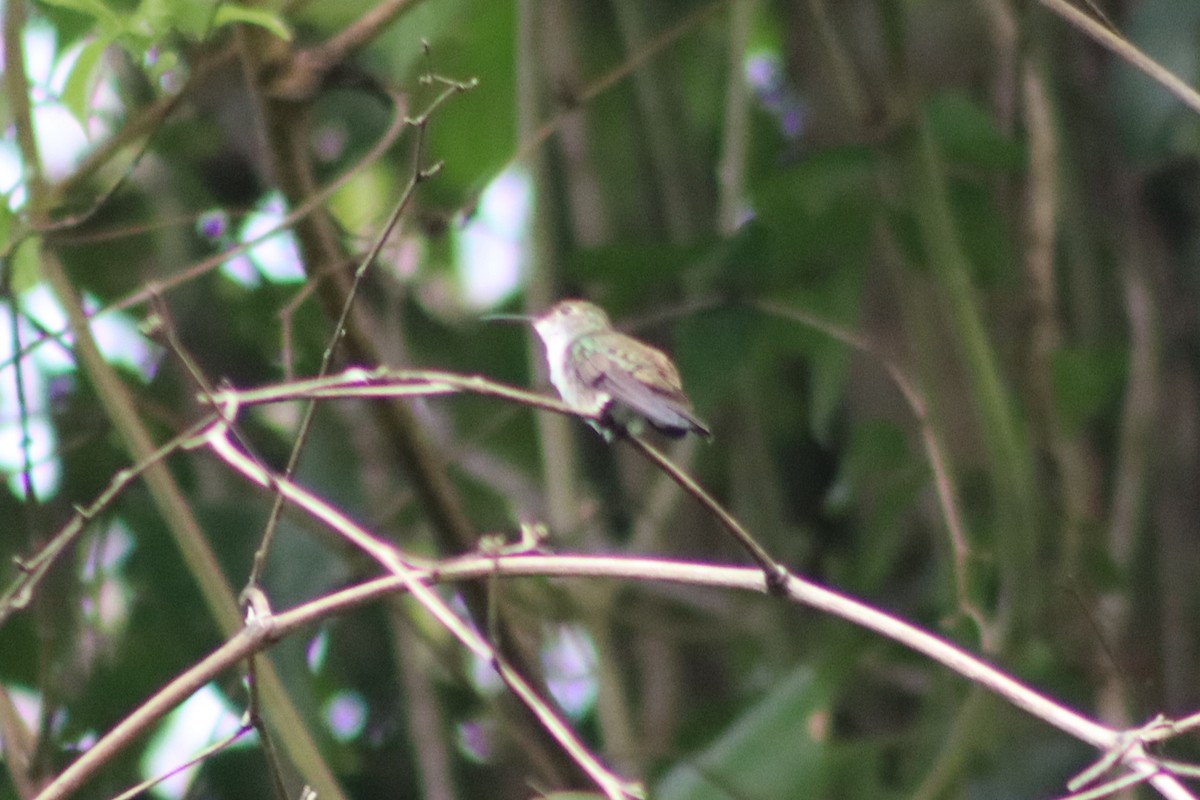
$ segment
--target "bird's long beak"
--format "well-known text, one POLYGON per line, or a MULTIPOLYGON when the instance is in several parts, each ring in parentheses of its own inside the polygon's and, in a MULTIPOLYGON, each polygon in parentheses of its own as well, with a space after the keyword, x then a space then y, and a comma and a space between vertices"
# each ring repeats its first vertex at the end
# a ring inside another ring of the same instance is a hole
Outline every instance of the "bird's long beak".
POLYGON ((491 321, 511 322, 532 323, 536 320, 536 317, 525 315, 515 314, 498 313, 494 314, 482 315, 479 319, 486 322, 491 321))

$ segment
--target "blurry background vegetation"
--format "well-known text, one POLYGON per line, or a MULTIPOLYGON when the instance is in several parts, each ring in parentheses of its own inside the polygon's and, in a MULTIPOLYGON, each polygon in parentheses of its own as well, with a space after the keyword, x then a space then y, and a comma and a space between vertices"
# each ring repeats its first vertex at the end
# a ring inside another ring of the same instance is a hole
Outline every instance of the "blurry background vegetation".
MULTIPOLYGON (((431 115, 422 155, 443 168, 420 187, 366 280, 335 365, 378 363, 478 373, 521 385, 546 385, 528 330, 478 322, 488 310, 536 311, 567 295, 600 302, 623 328, 672 351, 715 442, 673 451, 778 557, 799 572, 940 632, 1060 699, 1117 727, 1195 709, 1199 698, 1200 509, 1200 206, 1197 115, 1041 4, 1003 0, 734 0, 718 3, 542 0, 318 0, 238 6, 185 0, 6 0, 0 224, 5 352, 0 417, 2 583, 117 472, 203 415, 194 378, 163 340, 136 327, 152 313, 167 321, 206 378, 245 387, 315 372, 350 274, 414 174, 415 127, 302 220, 262 246, 165 286, 193 266, 266 230, 370 151, 394 118, 385 90, 399 91, 416 116, 446 87, 425 74, 479 85, 449 98, 431 115), (104 358, 91 358, 77 337, 55 338, 74 308, 89 310, 104 358), (312 69, 309 56, 346 29, 364 33, 348 57, 312 69)), ((935 665, 848 625, 765 598, 651 585, 523 580, 496 587, 506 623, 584 736, 623 774, 645 778, 661 798, 1048 797, 1095 754, 935 665)), ((137 482, 89 526, 32 598, 0 626, 0 709, 1 727, 0 798, 26 797, 160 686, 220 643, 237 613, 213 578, 244 586, 270 501, 203 452, 174 456, 159 483, 137 482), (217 562, 181 553, 189 512, 217 562), (14 769, 22 726, 31 760, 14 769)), ((746 563, 742 553, 689 500, 622 447, 607 448, 587 426, 475 396, 410 405, 339 403, 321 406, 297 479, 415 554, 467 551, 479 534, 547 521, 553 549, 746 563)), ((277 645, 270 656, 326 770, 354 797, 494 798, 578 784, 558 753, 522 728, 499 690, 454 642, 399 602, 373 605, 277 645)), ((81 794, 101 798, 183 761, 245 708, 243 685, 232 673, 110 764, 81 794)), ((274 607, 283 608, 375 574, 372 566, 299 516, 285 515, 263 582, 274 607)), ((1120 32, 1190 83, 1200 70, 1200 1, 1105 0, 1102 11, 1120 32)), ((168 796, 259 798, 270 792, 260 748, 242 742, 166 788, 168 796)), ((295 408, 250 413, 243 430, 262 457, 281 467, 295 435, 295 408)))

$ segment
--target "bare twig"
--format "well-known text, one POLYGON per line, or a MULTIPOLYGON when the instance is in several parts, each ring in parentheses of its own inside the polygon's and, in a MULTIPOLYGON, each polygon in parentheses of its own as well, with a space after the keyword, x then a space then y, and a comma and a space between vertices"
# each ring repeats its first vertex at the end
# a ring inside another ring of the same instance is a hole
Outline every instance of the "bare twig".
POLYGON ((70 521, 33 556, 18 563, 19 575, 0 597, 0 627, 11 614, 26 607, 33 593, 48 570, 86 528, 91 521, 114 501, 128 485, 138 478, 147 470, 181 448, 182 443, 193 437, 210 422, 206 419, 187 431, 169 440, 136 465, 118 471, 92 503, 85 506, 75 506, 75 512, 70 521))
POLYGON ((1088 16, 1065 0, 1039 0, 1042 4, 1073 26, 1157 82, 1195 112, 1200 113, 1200 94, 1176 75, 1159 64, 1122 36, 1113 30, 1107 20, 1099 21, 1088 16))
POLYGON ((751 40, 756 9, 756 0, 734 0, 730 4, 729 38, 726 83, 726 98, 724 110, 720 160, 717 173, 719 192, 717 216, 717 226, 721 236, 732 236, 740 225, 746 210, 746 180, 750 148, 752 96, 744 74, 744 68, 751 40))
MULTIPOLYGON (((414 165, 410 179, 382 230, 356 270, 317 373, 318 378, 328 373, 337 345, 344 333, 345 327, 362 281, 403 213, 407 210, 413 199, 418 186, 440 170, 440 163, 427 167, 423 166, 425 137, 431 115, 451 97, 476 86, 474 80, 464 83, 444 82, 443 90, 423 113, 406 122, 417 130, 417 138, 414 150, 414 165)), ((247 584, 248 588, 256 586, 262 574, 282 509, 282 498, 277 496, 267 521, 259 548, 255 554, 252 568, 247 584)), ((307 439, 315 413, 315 404, 310 402, 305 408, 284 473, 289 478, 294 472, 307 439)))
POLYGON ((76 791, 105 764, 164 716, 219 674, 253 653, 260 651, 273 639, 273 628, 268 625, 254 625, 240 629, 226 644, 177 677, 118 724, 60 774, 38 794, 36 800, 56 800, 67 797, 76 791))
POLYGON ((782 594, 789 571, 773 558, 739 522, 688 474, 676 466, 670 459, 639 436, 624 432, 623 438, 630 443, 644 456, 667 474, 682 488, 708 509, 747 551, 763 570, 767 587, 772 594, 782 594))
POLYGON ((388 543, 364 530, 335 508, 282 477, 272 475, 235 448, 227 437, 228 421, 237 418, 237 405, 234 397, 228 397, 224 409, 223 419, 211 426, 205 438, 206 442, 220 458, 239 473, 261 487, 276 490, 278 494, 325 524, 369 555, 387 570, 400 579, 404 586, 441 625, 478 657, 491 664, 506 685, 536 717, 545 729, 612 800, 643 796, 639 788, 623 780, 606 768, 589 750, 551 706, 539 696, 531 685, 474 628, 459 617, 448 604, 425 583, 418 567, 388 543))
POLYGON ((636 71, 648 60, 654 57, 702 23, 726 4, 729 0, 715 0, 708 4, 700 7, 678 23, 654 38, 644 48, 630 56, 616 68, 590 84, 574 98, 570 108, 564 109, 547 120, 529 137, 523 140, 511 159, 501 170, 521 161, 539 147, 566 123, 577 106, 585 104, 605 92, 636 71))
POLYGON ((995 652, 998 648, 998 634, 971 596, 969 584, 970 568, 972 557, 970 544, 957 496, 957 491, 944 449, 930 420, 926 401, 902 367, 879 351, 876 345, 865 337, 800 309, 785 306, 769 301, 761 300, 753 303, 753 307, 765 312, 812 328, 876 360, 899 391, 913 416, 933 475, 935 489, 949 538, 954 561, 955 588, 959 610, 976 625, 985 652, 995 652))
MULTIPOLYGON (((1175 778, 1160 771, 1155 760, 1143 748, 1143 739, 1121 738, 1119 732, 1087 719, 1027 687, 956 646, 868 606, 791 575, 760 549, 756 556, 765 577, 751 587, 738 583, 741 588, 766 588, 770 574, 779 575, 782 591, 794 600, 825 611, 889 637, 944 664, 965 677, 1002 696, 1015 705, 1100 749, 1122 748, 1116 759, 1155 785, 1164 796, 1181 798, 1189 796, 1175 778)), ((380 369, 375 371, 353 370, 328 378, 260 388, 245 392, 229 390, 214 397, 217 402, 253 404, 305 397, 350 397, 387 396, 391 394, 442 394, 467 391, 490 395, 555 412, 587 418, 559 401, 498 384, 480 377, 421 371, 398 372, 380 369)), ((728 521, 726 512, 714 505, 704 492, 692 482, 683 487, 703 502, 729 527, 744 531, 736 520, 728 521)), ((647 446, 642 452, 678 480, 691 481, 664 459, 654 459, 654 451, 647 446)), ((447 577, 469 558, 451 561, 433 571, 433 579, 447 577)), ((509 574, 506 561, 504 567, 498 562, 496 568, 500 574, 509 574)), ((655 571, 655 579, 663 579, 663 573, 655 571)), ((640 440, 630 438, 636 447, 640 440)), ((852 342, 857 337, 845 334, 852 342)))
MULTIPOLYGON (((416 584, 478 580, 493 576, 544 576, 666 582, 764 593, 764 574, 757 568, 720 566, 671 560, 585 555, 545 555, 523 552, 514 554, 478 553, 371 580, 254 622, 192 668, 176 678, 104 736, 39 795, 37 800, 57 800, 68 795, 144 730, 223 671, 299 629, 397 592, 409 591, 416 584)), ((1154 758, 1138 745, 1129 746, 1130 736, 1102 725, 1023 684, 957 646, 866 604, 792 575, 785 586, 789 599, 828 613, 885 636, 944 665, 1066 733, 1104 751, 1119 749, 1125 762, 1140 774, 1153 774, 1152 781, 1164 796, 1176 798, 1191 797, 1172 776, 1159 772, 1154 758)), ((1184 731, 1188 720, 1172 725, 1156 725, 1140 739, 1145 743, 1184 731)), ((296 486, 296 496, 316 500, 296 486)))
MULTIPOLYGON (((249 723, 244 722, 238 729, 221 740, 208 746, 191 758, 162 774, 144 781, 115 796, 112 800, 130 800, 185 770, 206 760, 210 757, 229 747, 253 728, 249 723)), ((286 795, 281 795, 277 800, 285 800, 286 795)))
POLYGON ((339 33, 315 46, 295 52, 285 64, 272 75, 268 90, 274 97, 287 99, 294 102, 311 101, 329 76, 346 62, 353 53, 372 41, 403 12, 416 5, 419 0, 387 0, 374 5, 339 33))
MULTIPOLYGON (((332 181, 314 192, 280 220, 279 224, 248 240, 194 264, 167 278, 149 283, 142 288, 109 305, 87 313, 87 319, 94 319, 108 313, 124 310, 146 303, 157 295, 163 295, 212 271, 236 256, 248 251, 291 227, 325 202, 339 189, 386 153, 407 126, 406 105, 402 98, 396 98, 395 111, 388 128, 374 147, 357 162, 348 168, 332 181)), ((15 352, 12 359, 23 357, 49 340, 60 341, 70 333, 69 328, 45 334, 15 352)))
POLYGON ((35 733, 28 727, 18 711, 15 702, 3 684, 0 684, 0 755, 4 760, 9 776, 18 796, 22 798, 32 797, 38 784, 37 776, 33 774, 37 741, 35 733))

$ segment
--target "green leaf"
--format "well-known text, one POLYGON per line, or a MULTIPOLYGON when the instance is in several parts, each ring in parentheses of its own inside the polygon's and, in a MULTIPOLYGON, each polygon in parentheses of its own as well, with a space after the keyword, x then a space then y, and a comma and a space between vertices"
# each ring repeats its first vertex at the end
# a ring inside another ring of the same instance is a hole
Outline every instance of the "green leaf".
POLYGON ((155 33, 157 39, 170 32, 177 32, 193 40, 199 40, 208 34, 213 25, 213 1, 199 2, 193 0, 143 0, 138 15, 145 21, 146 29, 155 33))
POLYGON ((676 329, 676 361, 685 377, 685 385, 692 400, 703 414, 734 394, 736 388, 771 351, 763 347, 764 322, 759 314, 743 308, 717 308, 681 321, 676 329))
POLYGON ((1025 160, 1024 148, 998 128, 988 111, 967 95, 957 92, 946 92, 937 96, 928 106, 927 114, 937 140, 952 161, 988 170, 1015 170, 1020 168, 1025 160))
MULTIPOLYGON (((181 16, 169 0, 141 0, 136 12, 130 17, 129 24, 130 31, 135 31, 154 40, 158 40, 166 33, 176 28, 177 19, 181 16)), ((192 8, 200 8, 199 4, 193 4, 192 8)))
POLYGON ((102 57, 111 43, 111 39, 100 37, 84 45, 71 68, 63 90, 62 101, 86 133, 90 116, 92 95, 96 82, 102 57))
POLYGON ((818 441, 828 444, 832 438, 835 416, 842 407, 846 382, 852 357, 851 350, 840 342, 831 342, 827 346, 814 348, 811 354, 810 364, 812 381, 810 407, 810 426, 814 436, 818 441))
POLYGON ((753 248, 761 253, 760 260, 751 265, 740 265, 748 274, 736 278, 741 285, 751 280, 758 288, 794 289, 865 264, 879 205, 875 154, 865 148, 842 148, 808 156, 795 166, 770 173, 753 186, 751 200, 756 216, 745 235, 760 238, 753 248))
POLYGON ((841 464, 838 477, 826 497, 826 508, 831 515, 838 516, 853 513, 862 504, 881 475, 891 475, 904 467, 909 456, 909 451, 904 431, 892 423, 867 421, 856 428, 841 464))
POLYGON ((821 219, 831 210, 841 209, 849 200, 858 205, 875 201, 878 192, 875 175, 877 156, 867 148, 846 147, 811 154, 795 165, 786 169, 773 171, 756 183, 753 189, 753 204, 759 217, 772 224, 785 224, 798 218, 821 219))
POLYGON ((24 240, 17 248, 11 262, 12 276, 12 283, 11 287, 14 294, 18 294, 35 286, 41 276, 40 249, 41 241, 40 237, 31 237, 24 240))
POLYGON ((889 575, 894 575, 905 548, 911 546, 911 536, 905 525, 920 492, 928 486, 929 474, 924 460, 910 449, 908 433, 892 422, 867 420, 858 424, 853 430, 836 478, 826 496, 825 509, 829 517, 855 521, 864 539, 864 548, 835 571, 837 585, 867 591, 878 589, 889 575))
POLYGON ((813 734, 822 727, 818 723, 829 712, 826 689, 816 681, 810 667, 796 669, 701 753, 684 761, 665 776, 652 796, 660 800, 727 800, 731 797, 789 798, 793 800, 824 797, 827 788, 826 743, 813 734))
POLYGON ((1060 423, 1069 434, 1077 433, 1104 413, 1114 408, 1120 400, 1122 384, 1126 373, 1126 354, 1122 351, 1110 348, 1072 348, 1066 347, 1055 353, 1052 369, 1056 404, 1060 423))
POLYGON ((950 195, 963 245, 979 285, 985 288, 1010 289, 1021 277, 1020 268, 1021 260, 1013 254, 1009 225, 999 207, 993 188, 986 185, 986 181, 970 181, 964 180, 951 183, 950 195))
POLYGON ((252 8, 230 3, 223 3, 217 10, 214 20, 214 28, 237 23, 254 25, 268 30, 280 39, 291 41, 293 37, 292 32, 284 20, 275 12, 257 8, 252 8))
MULTIPOLYGON (((515 58, 516 24, 513 4, 506 3, 468 3, 462 0, 437 4, 417 4, 403 25, 396 25, 377 43, 392 50, 389 55, 402 68, 415 68, 422 74, 428 66, 422 57, 421 39, 428 37, 433 43, 435 72, 461 82, 479 77, 481 84, 477 89, 454 97, 438 109, 428 128, 427 152, 445 160, 439 177, 422 188, 426 202, 460 205, 469 191, 479 191, 511 158, 517 127, 516 110, 508 99, 515 90, 515 58)), ((442 87, 436 85, 414 92, 410 113, 423 113, 442 87)))
POLYGON ((125 22, 123 17, 100 0, 42 0, 46 5, 78 12, 96 20, 104 32, 115 32, 125 27, 125 22))
POLYGON ((580 286, 601 288, 595 294, 603 296, 605 305, 611 313, 619 317, 622 309, 645 309, 648 297, 668 297, 676 290, 686 269, 695 264, 702 251, 699 247, 657 243, 621 242, 578 250, 565 266, 568 275, 573 282, 580 286))
POLYGON ((15 215, 9 205, 10 199, 9 194, 4 194, 0 196, 0 243, 4 243, 0 252, 0 256, 10 255, 7 251, 12 243, 11 237, 12 226, 15 219, 15 215))

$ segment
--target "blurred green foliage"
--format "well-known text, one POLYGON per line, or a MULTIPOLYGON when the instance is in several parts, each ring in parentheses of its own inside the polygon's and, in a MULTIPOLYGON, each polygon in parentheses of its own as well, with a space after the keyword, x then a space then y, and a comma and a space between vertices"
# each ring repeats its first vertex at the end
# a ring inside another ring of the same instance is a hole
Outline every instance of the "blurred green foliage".
MULTIPOLYGON (((367 252, 419 163, 441 169, 421 185, 362 286, 355 315, 387 366, 450 370, 543 389, 547 379, 528 329, 479 321, 488 310, 537 312, 548 299, 580 295, 604 305, 619 327, 671 352, 713 444, 677 453, 685 466, 794 570, 949 637, 1082 711, 1124 709, 1112 725, 1195 708, 1200 582, 1194 556, 1200 389, 1198 145, 1195 114, 1038 4, 927 2, 548 3, 447 0, 264 4, 50 0, 22 4, 30 37, 49 30, 55 79, 27 91, 36 108, 59 105, 86 130, 88 145, 65 175, 28 163, 13 132, 1 143, 24 170, 0 203, 5 306, 46 285, 46 258, 59 259, 90 310, 142 319, 161 310, 207 381, 249 387, 315 373, 333 329, 321 296, 335 268, 300 283, 211 269, 165 286, 241 238, 241 226, 272 203, 295 209, 279 178, 298 157, 320 186, 353 167, 383 136, 392 113, 379 87, 402 91, 409 118, 425 112, 448 80, 480 82, 436 108, 422 134, 414 127, 328 202, 346 273, 367 252), (302 101, 303 152, 271 153, 269 87, 288 61, 243 50, 271 34, 284 56, 318 47, 394 4, 396 12, 302 101), (504 254, 464 249, 468 226, 497 224, 479 210, 480 194, 507 168, 529 176, 533 213, 515 239, 522 270, 508 292, 486 308, 467 299, 468 266, 496 275, 504 254), (214 210, 225 223, 215 234, 201 224, 214 210)), ((535 657, 566 623, 600 649, 586 676, 605 688, 573 722, 604 760, 668 798, 1002 797, 1059 795, 1094 754, 897 645, 779 601, 687 587, 532 580, 496 584, 493 595, 535 657)), ((534 750, 469 656, 409 604, 374 603, 274 646, 270 656, 319 748, 349 796, 564 797, 534 750), (365 700, 364 732, 340 742, 327 724, 328 701, 346 690, 365 700), (429 754, 443 755, 451 795, 434 793, 429 754)), ((149 491, 136 482, 67 551, 25 608, 0 625, 0 691, 44 702, 30 776, 46 781, 155 691, 223 641, 149 491), (105 560, 103 544, 125 536, 128 555, 105 560)), ((659 477, 619 444, 610 451, 579 421, 556 443, 528 409, 465 394, 413 403, 416 420, 468 521, 481 534, 562 518, 548 548, 745 564, 742 553, 688 497, 663 504, 659 477), (567 508, 546 487, 569 476, 567 508)), ((395 451, 396 432, 362 400, 321 404, 296 480, 413 555, 450 555, 418 481, 395 451)), ((0 586, 129 461, 128 448, 86 373, 65 368, 45 392, 61 484, 41 499, 1 492, 0 586)), ((271 501, 200 449, 167 460, 230 585, 244 586, 271 501)), ((302 514, 285 512, 262 587, 281 610, 377 574, 375 566, 302 514)), ((1198 3, 1151 0, 1105 6, 1118 29, 1194 84, 1198 3)), ((194 374, 168 349, 146 375, 118 373, 147 431, 161 443, 204 415, 194 374)), ((193 796, 265 797, 268 771, 258 747, 222 752, 199 768, 193 796)), ((238 432, 264 463, 283 469, 299 415, 291 406, 246 412, 238 432)), ((139 780, 148 737, 136 741, 78 795, 104 798, 139 780)), ((241 675, 226 674, 217 686, 235 710, 247 702, 241 675)), ((0 764, 0 800, 20 797, 9 752, 0 764)), ((282 243, 302 262, 313 253, 302 222, 282 243)), ((24 125, 15 97, 0 99, 5 131, 24 125)), ((22 329, 48 350, 54 330, 22 329)), ((5 422, 23 414, 5 395, 5 422)), ((1194 741, 1170 746, 1195 758, 1194 741)))

